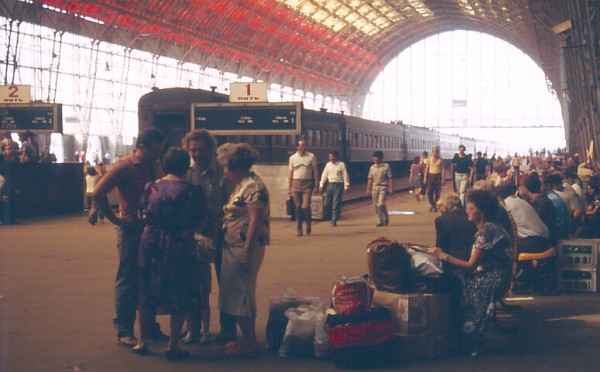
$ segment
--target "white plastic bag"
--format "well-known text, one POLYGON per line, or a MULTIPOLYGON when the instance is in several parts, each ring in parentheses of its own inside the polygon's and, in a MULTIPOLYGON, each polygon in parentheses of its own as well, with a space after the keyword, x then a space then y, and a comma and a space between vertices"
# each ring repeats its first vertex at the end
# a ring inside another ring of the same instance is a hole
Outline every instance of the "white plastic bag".
POLYGON ((331 351, 331 345, 330 347, 329 336, 325 324, 327 316, 324 312, 320 312, 316 314, 315 332, 314 343, 314 353, 317 358, 325 358, 329 356, 331 351))
POLYGON ((290 308, 285 313, 288 321, 284 336, 283 341, 279 349, 278 354, 283 357, 308 357, 314 355, 314 347, 315 331, 317 319, 317 315, 319 311, 310 306, 302 305, 297 308, 290 308))

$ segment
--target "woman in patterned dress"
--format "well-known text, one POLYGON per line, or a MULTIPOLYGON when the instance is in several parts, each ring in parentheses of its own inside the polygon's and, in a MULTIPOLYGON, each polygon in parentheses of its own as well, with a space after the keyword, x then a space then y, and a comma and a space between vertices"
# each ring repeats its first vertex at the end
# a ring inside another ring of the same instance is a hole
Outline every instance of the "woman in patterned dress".
POLYGON ((476 224, 478 228, 469 261, 460 260, 444 252, 439 248, 431 248, 430 253, 456 267, 465 270, 458 273, 461 286, 461 302, 464 320, 462 328, 464 339, 464 344, 472 356, 476 356, 482 346, 489 318, 488 307, 491 301, 501 297, 509 288, 512 276, 513 248, 510 236, 501 226, 493 222, 498 214, 498 202, 494 194, 489 191, 481 190, 471 190, 467 195, 467 209, 468 219, 476 224))
POLYGON ((224 208, 224 226, 225 242, 223 252, 219 294, 219 306, 221 311, 235 317, 242 332, 242 340, 226 344, 226 355, 251 355, 259 351, 255 333, 256 301, 256 289, 258 272, 264 258, 265 246, 269 244, 270 235, 269 228, 269 192, 260 178, 250 170, 258 156, 257 151, 245 142, 237 144, 225 144, 217 149, 217 159, 223 165, 228 178, 236 186, 224 208))
POLYGON ((194 231, 201 225, 206 209, 206 202, 201 188, 192 185, 184 180, 190 164, 190 157, 186 150, 173 146, 164 156, 163 161, 166 176, 158 180, 147 184, 141 202, 139 214, 145 226, 140 243, 138 263, 139 269, 139 307, 141 327, 138 343, 133 350, 142 355, 149 354, 145 339, 145 325, 149 320, 147 314, 149 310, 153 310, 158 314, 170 314, 170 337, 165 355, 170 361, 189 358, 189 352, 178 347, 182 325, 186 315, 191 311, 198 278, 195 268, 196 257, 194 231))

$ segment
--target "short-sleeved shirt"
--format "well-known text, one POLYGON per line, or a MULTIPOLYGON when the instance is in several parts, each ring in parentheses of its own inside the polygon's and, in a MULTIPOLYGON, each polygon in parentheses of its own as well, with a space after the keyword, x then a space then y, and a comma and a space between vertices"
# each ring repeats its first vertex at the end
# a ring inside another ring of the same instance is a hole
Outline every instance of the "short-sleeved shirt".
POLYGON ((317 170, 317 163, 316 158, 313 153, 307 152, 302 156, 297 152, 289 158, 289 170, 294 172, 292 176, 294 180, 313 180, 313 170, 317 170))
POLYGON ((137 157, 133 151, 130 155, 120 160, 110 168, 107 176, 112 177, 117 179, 117 190, 119 194, 119 210, 122 216, 130 216, 137 217, 138 208, 145 187, 148 182, 153 181, 163 176, 162 168, 158 160, 150 164, 143 164, 137 157))
POLYGON ((265 208, 265 212, 263 218, 259 225, 258 230, 257 244, 261 246, 269 245, 270 241, 270 229, 269 220, 270 216, 269 205, 269 193, 263 181, 252 172, 251 175, 243 179, 232 193, 227 203, 224 207, 224 226, 225 240, 229 246, 244 246, 250 222, 250 218, 248 212, 248 208, 265 208))
POLYGON ((470 172, 470 168, 474 165, 473 164, 471 157, 467 155, 461 158, 459 154, 455 154, 453 160, 452 159, 452 164, 454 164, 454 171, 457 173, 462 173, 462 174, 470 172))
POLYGON ((368 179, 373 179, 373 186, 387 186, 391 178, 392 180, 392 173, 391 168, 388 163, 382 163, 376 164, 371 165, 368 175, 368 179))
POLYGON ((187 181, 194 185, 202 187, 207 202, 209 222, 207 228, 210 229, 215 223, 219 223, 219 229, 223 212, 223 207, 231 191, 230 183, 225 176, 223 167, 219 165, 214 157, 206 170, 202 173, 193 163, 190 167, 187 174, 187 181))

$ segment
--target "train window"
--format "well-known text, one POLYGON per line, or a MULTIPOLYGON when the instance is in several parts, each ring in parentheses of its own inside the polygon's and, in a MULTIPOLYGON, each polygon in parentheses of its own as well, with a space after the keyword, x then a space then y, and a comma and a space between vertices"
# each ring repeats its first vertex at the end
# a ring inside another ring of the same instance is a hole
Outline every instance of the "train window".
POLYGON ((317 147, 323 147, 321 134, 321 130, 317 129, 314 132, 314 141, 312 146, 317 147))
POLYGON ((357 147, 361 147, 359 145, 359 134, 357 133, 354 134, 353 147, 359 148, 357 147))
POLYGON ((308 132, 308 136, 307 143, 308 146, 314 146, 313 137, 313 131, 311 128, 308 132))
POLYGON ((322 147, 326 147, 330 144, 328 142, 329 140, 328 131, 324 130, 323 129, 322 136, 322 147))

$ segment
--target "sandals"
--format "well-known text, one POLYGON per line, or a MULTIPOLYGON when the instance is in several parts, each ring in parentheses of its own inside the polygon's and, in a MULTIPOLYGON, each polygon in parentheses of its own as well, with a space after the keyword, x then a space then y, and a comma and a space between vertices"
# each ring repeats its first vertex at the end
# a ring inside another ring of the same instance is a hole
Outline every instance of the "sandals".
POLYGON ((119 345, 132 348, 138 344, 138 339, 133 336, 124 336, 120 337, 117 337, 117 342, 119 345))
POLYGON ((137 345, 132 348, 132 351, 137 354, 142 356, 146 356, 151 354, 147 346, 148 345, 139 346, 137 345))

